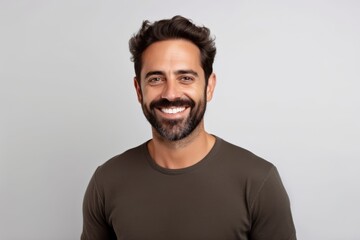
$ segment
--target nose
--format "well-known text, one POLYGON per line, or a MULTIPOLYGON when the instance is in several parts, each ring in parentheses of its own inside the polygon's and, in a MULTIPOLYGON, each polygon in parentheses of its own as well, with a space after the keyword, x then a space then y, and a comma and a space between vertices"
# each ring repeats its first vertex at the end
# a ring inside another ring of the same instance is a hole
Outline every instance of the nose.
POLYGON ((177 99, 179 99, 181 96, 180 87, 176 81, 171 79, 168 79, 164 85, 164 87, 162 91, 161 97, 170 101, 177 99))

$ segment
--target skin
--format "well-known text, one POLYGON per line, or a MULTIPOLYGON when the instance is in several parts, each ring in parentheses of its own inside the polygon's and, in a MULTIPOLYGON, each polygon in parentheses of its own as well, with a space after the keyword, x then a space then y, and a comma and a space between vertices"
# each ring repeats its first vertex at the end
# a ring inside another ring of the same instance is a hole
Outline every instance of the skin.
MULTIPOLYGON (((143 108, 150 109, 150 103, 162 99, 166 99, 172 101, 179 99, 191 99, 196 103, 195 108, 205 101, 208 102, 212 99, 214 90, 216 83, 216 77, 213 72, 209 78, 207 87, 205 84, 205 79, 204 72, 201 66, 200 57, 200 51, 197 46, 189 41, 180 39, 174 39, 156 42, 152 44, 143 52, 142 59, 142 65, 140 81, 134 78, 134 83, 139 103, 141 103, 143 108)), ((202 119, 196 128, 187 136, 181 140, 173 141, 167 139, 162 136, 152 126, 152 132, 153 138, 148 144, 148 148, 151 156, 157 164, 164 168, 177 169, 188 167, 194 165, 207 155, 215 143, 215 138, 204 130, 204 120, 202 119)), ((164 121, 175 120, 183 123, 190 113, 192 108, 187 106, 185 110, 175 113, 166 113, 157 108, 153 111, 157 118, 164 121)), ((178 131, 178 128, 172 128, 171 131, 178 131)))

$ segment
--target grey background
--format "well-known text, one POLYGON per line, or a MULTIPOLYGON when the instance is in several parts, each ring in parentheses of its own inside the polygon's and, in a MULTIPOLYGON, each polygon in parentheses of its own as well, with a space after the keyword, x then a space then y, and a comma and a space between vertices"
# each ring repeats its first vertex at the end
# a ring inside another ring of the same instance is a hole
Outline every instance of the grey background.
POLYGON ((137 102, 132 80, 134 73, 128 50, 128 38, 138 30, 143 19, 155 20, 179 14, 189 17, 197 23, 207 25, 216 37, 218 52, 215 64, 218 82, 213 101, 209 104, 205 122, 209 131, 229 141, 248 149, 274 163, 278 168, 290 197, 299 239, 312 240, 359 240, 360 208, 359 176, 360 100, 359 93, 360 37, 360 1, 332 1, 311 0, 293 1, 278 0, 240 1, 167 1, 163 0, 143 1, 105 1, 83 0, 61 1, 47 0, 40 1, 0 0, 0 235, 0 239, 78 239, 82 228, 81 207, 84 191, 95 168, 111 157, 150 138, 150 129, 137 102))

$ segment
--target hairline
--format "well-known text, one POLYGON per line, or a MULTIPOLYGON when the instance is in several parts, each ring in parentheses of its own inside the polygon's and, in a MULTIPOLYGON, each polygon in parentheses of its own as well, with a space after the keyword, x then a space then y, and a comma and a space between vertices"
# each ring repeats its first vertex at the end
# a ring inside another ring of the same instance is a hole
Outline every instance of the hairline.
MULTIPOLYGON (((206 75, 204 67, 202 61, 202 53, 200 47, 190 39, 189 38, 181 37, 168 37, 170 38, 161 39, 154 41, 145 48, 144 49, 141 54, 140 57, 140 63, 141 67, 139 72, 139 76, 136 76, 136 78, 140 84, 141 80, 141 74, 143 67, 143 56, 146 50, 152 45, 159 42, 169 41, 180 40, 188 42, 192 44, 198 49, 199 55, 199 60, 200 66, 203 72, 205 80, 205 84, 207 85, 208 80, 206 79, 206 75)), ((211 74, 207 77, 209 78, 211 74)))

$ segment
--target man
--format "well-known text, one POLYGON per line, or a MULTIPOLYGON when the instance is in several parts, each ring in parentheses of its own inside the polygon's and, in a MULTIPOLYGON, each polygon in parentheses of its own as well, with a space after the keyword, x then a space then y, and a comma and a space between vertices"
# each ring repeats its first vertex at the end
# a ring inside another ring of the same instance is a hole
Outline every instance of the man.
POLYGON ((216 82, 216 77, 212 69, 216 49, 208 28, 197 26, 187 19, 180 16, 151 23, 145 21, 138 33, 131 38, 129 43, 135 68, 134 83, 138 99, 145 116, 152 126, 152 139, 111 159, 97 169, 90 182, 85 195, 83 207, 84 221, 82 239, 169 240, 225 240, 246 239, 267 240, 292 240, 296 239, 289 201, 276 169, 272 164, 239 147, 233 145, 205 131, 203 118, 207 103, 212 98, 216 82))

